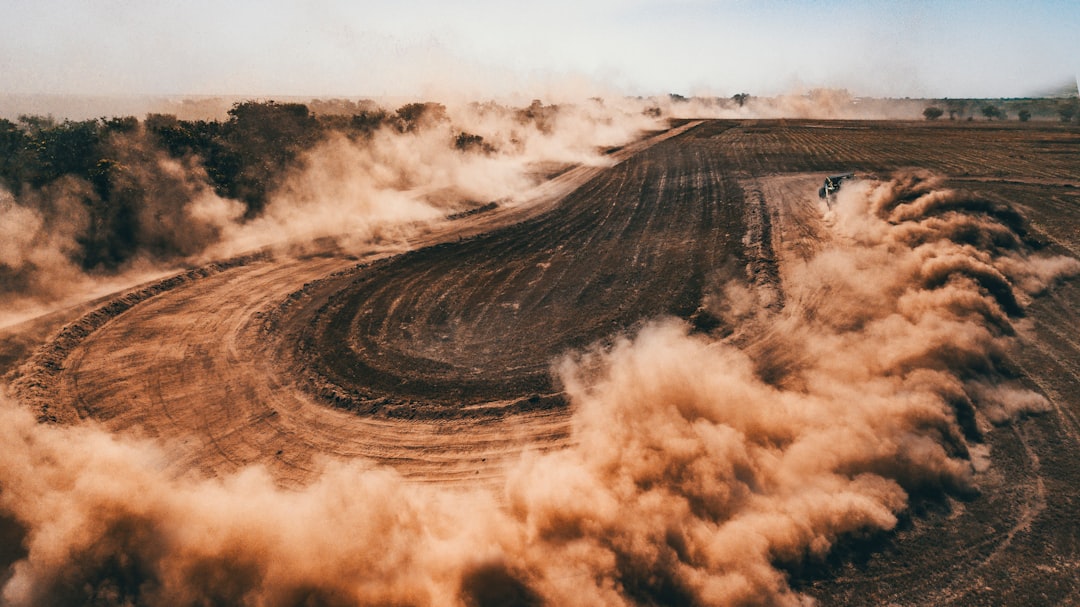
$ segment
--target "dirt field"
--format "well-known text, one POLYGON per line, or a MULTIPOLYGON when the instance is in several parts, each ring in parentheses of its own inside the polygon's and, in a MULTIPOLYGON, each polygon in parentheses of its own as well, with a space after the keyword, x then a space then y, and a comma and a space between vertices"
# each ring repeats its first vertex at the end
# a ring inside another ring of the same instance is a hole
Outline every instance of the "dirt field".
MULTIPOLYGON (((556 449, 568 441, 569 410, 550 366, 564 352, 607 340, 665 313, 689 319, 695 328, 753 349, 759 327, 729 325, 701 304, 732 280, 772 294, 769 309, 820 310, 827 292, 792 292, 790 273, 832 239, 816 191, 823 175, 843 171, 883 176, 910 166, 944 174, 947 185, 1017 206, 1030 222, 1030 238, 1048 251, 1080 258, 1080 132, 1053 124, 764 121, 707 121, 623 149, 610 169, 577 168, 540 190, 532 204, 482 213, 438 225, 408 243, 348 257, 332 248, 296 257, 253 256, 119 296, 47 342, 19 379, 23 398, 38 406, 42 417, 68 423, 91 417, 112 431, 154 436, 168 444, 168 474, 227 474, 254 463, 266 464, 285 487, 310 482, 322 456, 363 457, 394 466, 412 480, 462 485, 500 483, 503 464, 527 448, 556 449)), ((975 495, 918 498, 896 531, 844 543, 827 559, 792 571, 791 586, 829 605, 938 604, 1074 604, 1080 602, 1080 514, 1080 284, 1073 280, 1032 301, 1018 347, 1008 357, 1019 381, 1047 397, 1052 408, 986 434, 994 462, 975 495)), ((22 353, 42 328, 32 324, 8 329, 3 342, 22 353)))

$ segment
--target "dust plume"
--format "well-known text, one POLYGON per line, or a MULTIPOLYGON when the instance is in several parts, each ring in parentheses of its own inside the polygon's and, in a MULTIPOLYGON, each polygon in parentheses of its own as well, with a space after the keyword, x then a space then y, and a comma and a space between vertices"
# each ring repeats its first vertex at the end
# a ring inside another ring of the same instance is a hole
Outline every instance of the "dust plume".
POLYGON ((10 324, 41 310, 138 283, 150 276, 261 248, 331 236, 346 244, 402 239, 423 225, 452 214, 492 204, 513 206, 521 193, 571 164, 605 164, 604 150, 623 145, 647 130, 661 127, 656 118, 643 115, 635 105, 594 101, 547 106, 538 100, 523 108, 492 103, 410 103, 394 111, 369 103, 349 105, 342 114, 317 117, 301 104, 237 103, 228 122, 182 121, 171 114, 58 123, 47 118, 22 117, 18 123, 0 120, 0 134, 13 152, 0 168, 0 228, 4 236, 0 251, 0 324, 10 324))
POLYGON ((809 89, 797 89, 775 96, 757 96, 743 93, 727 98, 706 96, 655 98, 651 101, 664 115, 680 118, 762 119, 885 120, 920 120, 928 100, 913 99, 861 98, 843 89, 813 88, 809 89))
MULTIPOLYGON (((4 237, 0 252, 0 327, 60 306, 67 305, 158 277, 221 239, 223 229, 237 220, 243 211, 240 204, 217 196, 207 182, 205 172, 196 164, 174 160, 155 148, 138 132, 117 132, 104 134, 98 144, 104 157, 93 165, 89 179, 66 173, 50 181, 39 175, 28 175, 16 194, 0 186, 0 225, 4 237), (33 181, 45 181, 37 188, 33 181)), ((85 163, 92 158, 88 151, 67 160, 68 164, 85 163)))
POLYGON ((608 163, 602 150, 625 144, 647 130, 660 128, 660 122, 641 113, 635 105, 623 106, 591 101, 581 104, 545 105, 537 99, 525 108, 513 108, 495 103, 465 103, 449 107, 428 102, 413 123, 384 124, 361 139, 334 132, 303 156, 297 169, 286 177, 258 218, 229 226, 219 244, 206 250, 208 258, 286 242, 330 237, 345 245, 367 245, 373 240, 401 238, 421 224, 487 204, 514 206, 551 172, 576 164, 597 165, 608 163))
POLYGON ((77 427, 40 426, 25 412, 5 403, 0 415, 0 435, 7 454, 0 466, 0 509, 6 526, 16 528, 23 548, 1 554, 7 572, 0 602, 5 605, 80 604, 125 605, 251 604, 260 605, 451 604, 469 564, 498 553, 499 520, 492 497, 480 495, 460 496, 406 484, 392 471, 371 469, 361 464, 329 466, 322 478, 302 493, 280 492, 265 472, 255 468, 222 480, 163 479, 159 467, 163 455, 154 445, 113 437, 90 425, 77 427))
MULTIPOLYGON (((35 204, 19 205, 10 192, 0 189, 0 274, 4 278, 5 292, 35 292, 46 298, 56 298, 70 282, 82 278, 82 271, 71 259, 69 253, 77 248, 76 238, 86 227, 88 220, 77 200, 82 194, 82 183, 63 181, 36 195, 40 201, 35 204)), ((10 311, 11 301, 3 301, 5 307, 10 311)))
MULTIPOLYGON (((852 184, 828 215, 836 241, 783 279, 788 306, 758 330, 726 342, 691 334, 682 322, 660 321, 606 350, 589 352, 563 362, 559 373, 576 406, 574 439, 582 447, 525 460, 510 481, 510 505, 535 539, 563 547, 551 586, 542 586, 556 605, 582 598, 581 604, 800 604, 804 598, 790 592, 786 576, 808 560, 824 559, 838 542, 891 529, 911 500, 977 493, 979 481, 972 452, 984 452, 983 437, 996 425, 1049 408, 1046 398, 1010 381, 1005 362, 1025 300, 1060 278, 1080 274, 1080 261, 1034 255, 1010 209, 961 192, 942 189, 936 176, 910 172, 889 182, 852 184), (586 571, 595 583, 585 585, 571 574, 586 571)), ((747 325, 764 319, 747 316, 747 325)))
POLYGON ((801 605, 811 602, 788 585, 803 563, 824 559, 838 544, 891 530, 912 500, 976 494, 987 448, 982 439, 997 426, 1046 409, 1045 398, 1011 381, 1004 364, 1029 299, 1063 278, 1080 274, 1080 261, 1037 253, 1018 217, 1006 206, 942 187, 934 175, 906 172, 889 181, 852 182, 825 213, 832 235, 829 246, 782 276, 786 307, 778 312, 756 312, 739 289, 726 289, 740 300, 725 310, 744 321, 734 335, 724 339, 691 331, 683 321, 659 318, 633 334, 562 359, 554 368, 573 406, 572 446, 549 453, 528 452, 509 468, 502 492, 421 486, 362 461, 325 461, 320 478, 302 490, 281 490, 259 467, 218 479, 164 477, 161 445, 108 434, 90 423, 74 426, 42 425, 9 397, 0 408, 0 536, 11 539, 0 553, 0 603, 13 607, 46 604, 159 605, 801 605))
POLYGON ((46 311, 112 293, 132 284, 160 277, 164 270, 157 264, 145 258, 132 259, 118 271, 87 271, 82 264, 84 247, 92 222, 86 211, 86 201, 95 199, 91 186, 77 179, 64 178, 39 190, 26 191, 18 200, 0 185, 0 327, 8 326, 39 315, 46 311))

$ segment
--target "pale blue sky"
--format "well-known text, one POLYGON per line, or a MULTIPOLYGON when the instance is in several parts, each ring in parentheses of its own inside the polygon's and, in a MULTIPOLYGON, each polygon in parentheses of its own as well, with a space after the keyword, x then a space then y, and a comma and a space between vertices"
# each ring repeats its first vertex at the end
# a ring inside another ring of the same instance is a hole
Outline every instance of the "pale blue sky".
POLYGON ((772 94, 819 86, 845 88, 857 95, 963 97, 1026 96, 1075 81, 1080 65, 1080 0, 1044 0, 1031 3, 963 0, 879 2, 826 1, 556 0, 548 2, 399 0, 395 2, 229 0, 0 0, 0 93, 130 94, 151 95, 203 94, 344 96, 416 95, 449 89, 480 96, 520 92, 549 81, 598 83, 629 94, 698 93, 729 95, 738 92, 772 94))

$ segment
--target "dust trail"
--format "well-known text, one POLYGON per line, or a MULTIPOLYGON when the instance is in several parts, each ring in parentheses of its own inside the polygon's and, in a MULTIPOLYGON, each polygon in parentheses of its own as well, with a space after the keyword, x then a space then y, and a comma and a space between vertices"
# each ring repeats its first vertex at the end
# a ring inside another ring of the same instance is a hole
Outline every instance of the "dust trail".
POLYGON ((95 167, 98 176, 109 183, 92 183, 71 173, 38 187, 23 182, 14 194, 0 186, 0 222, 4 243, 0 251, 0 327, 56 307, 66 305, 157 277, 221 239, 223 228, 237 220, 243 212, 240 203, 217 196, 208 183, 205 171, 195 163, 176 161, 153 147, 142 133, 132 132, 104 134, 100 153, 108 157, 95 167))
POLYGON ((299 167, 274 194, 264 214, 253 221, 229 225, 220 243, 206 251, 207 259, 288 241, 299 242, 330 236, 344 245, 366 245, 377 239, 391 239, 407 235, 419 224, 492 202, 505 206, 520 203, 517 197, 545 178, 544 167, 562 169, 571 164, 605 165, 604 149, 623 145, 647 130, 663 128, 660 122, 641 113, 636 105, 625 106, 594 101, 556 106, 536 101, 524 108, 513 108, 494 103, 447 106, 436 104, 413 125, 397 129, 383 126, 361 140, 335 133, 304 155, 299 167))
POLYGON ((563 547, 566 552, 550 561, 558 573, 540 582, 557 604, 588 596, 580 604, 799 604, 803 599, 789 591, 785 574, 806 559, 822 559, 839 540, 891 529, 910 498, 970 492, 979 485, 970 453, 993 426, 1048 407, 1045 398, 1009 382, 1004 362, 1024 300, 1059 278, 1080 273, 1077 260, 1036 256, 1024 242, 1022 226, 1009 210, 964 193, 942 189, 936 177, 912 172, 885 183, 865 183, 846 189, 829 217, 838 241, 794 272, 785 290, 791 303, 759 338, 742 347, 689 334, 682 322, 661 321, 605 351, 590 352, 563 363, 560 376, 577 407, 574 439, 582 447, 524 461, 510 482, 511 505, 534 539, 563 547), (585 570, 596 585, 561 582, 585 570))
POLYGON ((263 471, 254 469, 220 480, 162 479, 159 468, 162 456, 154 445, 115 438, 92 426, 71 427, 39 426, 24 412, 4 404, 0 429, 6 456, 0 466, 0 512, 22 529, 25 557, 2 564, 12 566, 0 600, 4 605, 172 605, 211 604, 258 605, 452 604, 467 569, 499 551, 500 519, 491 495, 461 496, 406 484, 393 471, 372 469, 364 464, 330 466, 322 478, 302 493, 281 492, 263 471))
POLYGON ((527 453, 508 470, 504 492, 442 490, 405 483, 397 474, 359 462, 328 462, 320 479, 302 491, 280 491, 259 468, 221 479, 163 478, 157 446, 108 435, 89 424, 76 427, 41 426, 10 401, 0 409, 0 531, 19 540, 19 548, 4 551, 3 604, 185 605, 190 604, 285 605, 801 605, 810 601, 790 589, 788 576, 801 562, 824 558, 838 542, 891 529, 911 499, 976 490, 980 479, 971 455, 994 426, 1046 408, 1042 397, 1010 382, 1003 365, 1028 299, 1064 277, 1080 274, 1080 261, 1038 255, 1009 209, 943 188, 932 175, 910 173, 891 180, 847 185, 827 217, 834 243, 793 272, 783 286, 789 306, 769 317, 738 304, 746 323, 767 323, 727 342, 691 331, 682 321, 660 318, 635 334, 561 360, 555 369, 573 404, 573 446, 551 453, 527 453))
MULTIPOLYGON (((28 168, 0 178, 0 327, 13 324, 43 311, 123 288, 164 273, 259 247, 332 236, 346 246, 406 238, 425 223, 489 203, 514 204, 516 195, 569 164, 601 165, 607 160, 602 150, 623 146, 645 131, 664 128, 666 118, 889 117, 895 112, 856 104, 847 92, 818 89, 805 94, 749 98, 740 105, 729 99, 699 98, 677 101, 670 97, 633 99, 615 96, 549 104, 536 100, 524 107, 497 103, 411 104, 433 108, 417 117, 376 124, 366 138, 332 127, 279 173, 258 177, 268 189, 266 207, 253 214, 244 201, 215 190, 204 159, 192 154, 179 158, 170 156, 145 123, 116 119, 54 127, 72 137, 94 123, 92 140, 48 153, 65 157, 72 173, 43 185, 29 185, 45 178, 28 168)), ((41 125, 7 123, 8 134, 43 147, 46 118, 41 125)), ((235 162, 243 165, 246 155, 281 143, 272 140, 245 148, 235 162)), ((371 105, 368 116, 395 117, 394 110, 371 105)), ((37 158, 34 145, 27 145, 12 162, 37 158)), ((42 159, 44 172, 57 168, 42 159)), ((561 98, 576 98, 566 90, 561 98)))
MULTIPOLYGON (((10 325, 47 310, 126 287, 166 272, 253 250, 331 236, 348 245, 403 239, 432 221, 490 203, 514 205, 516 196, 545 179, 548 173, 575 164, 605 164, 604 150, 626 144, 644 131, 663 127, 657 118, 643 115, 638 105, 589 101, 550 106, 538 101, 522 108, 495 104, 409 104, 398 110, 371 108, 367 118, 376 117, 362 137, 335 121, 311 130, 318 139, 273 175, 234 175, 235 182, 267 188, 265 207, 225 195, 208 174, 208 160, 191 151, 178 159, 165 151, 170 145, 145 121, 117 119, 48 126, 48 120, 2 125, 24 145, 17 160, 26 167, 0 176, 0 326, 10 325), (59 146, 49 154, 67 154, 62 168, 33 146, 49 150, 47 138, 58 133, 83 146, 59 146), (70 172, 52 180, 52 170, 70 172)), ((246 125, 268 129, 270 138, 230 150, 238 167, 259 154, 291 152, 298 144, 272 138, 274 124, 246 125)), ((173 145, 190 145, 192 125, 173 124, 171 133, 188 134, 173 145)), ((213 153, 214 147, 205 144, 202 153, 213 153)), ((158 116, 155 123, 168 124, 168 119, 158 116)), ((311 115, 306 124, 321 124, 311 115)))
POLYGON ((651 98, 651 103, 666 116, 682 118, 759 119, 876 120, 921 120, 923 111, 930 100, 860 98, 844 89, 818 88, 804 89, 798 88, 775 96, 758 96, 746 94, 737 94, 729 98, 707 96, 684 98, 679 97, 651 98))

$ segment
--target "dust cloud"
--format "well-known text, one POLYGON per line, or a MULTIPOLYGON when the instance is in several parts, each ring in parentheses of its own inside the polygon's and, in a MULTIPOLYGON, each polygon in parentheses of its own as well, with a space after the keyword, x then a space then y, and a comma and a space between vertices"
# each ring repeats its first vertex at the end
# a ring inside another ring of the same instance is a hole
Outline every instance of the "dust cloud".
POLYGON ((741 329, 726 339, 695 333, 680 319, 659 319, 609 345, 569 355, 553 367, 573 406, 572 446, 552 452, 528 452, 508 468, 503 490, 452 490, 408 483, 394 472, 359 461, 326 461, 321 477, 303 490, 283 491, 258 467, 223 478, 165 478, 160 446, 108 434, 91 423, 74 426, 42 425, 9 397, 0 408, 0 515, 2 604, 188 605, 192 604, 279 605, 805 605, 811 601, 791 589, 789 576, 850 540, 889 531, 912 500, 975 494, 987 461, 984 437, 998 426, 1046 409, 1046 399, 1009 380, 1003 365, 1031 296, 1080 271, 1080 261, 1037 253, 1019 218, 1004 205, 943 188, 934 175, 908 172, 889 181, 851 182, 824 216, 833 238, 817 255, 784 273, 785 309, 776 313, 745 303, 750 294, 729 288, 740 300, 726 311, 741 318, 741 329))
MULTIPOLYGON (((739 103, 727 98, 674 96, 635 98, 615 96, 574 101, 570 90, 558 93, 568 101, 546 105, 538 100, 524 106, 458 101, 441 104, 420 123, 401 130, 384 123, 366 137, 350 137, 335 128, 274 180, 265 206, 253 215, 243 202, 216 191, 200 157, 173 158, 153 143, 144 124, 102 138, 108 163, 91 168, 108 186, 69 175, 36 189, 23 183, 0 184, 0 326, 8 326, 47 311, 158 277, 165 273, 263 247, 289 250, 289 244, 330 236, 347 248, 377 241, 404 242, 421 227, 448 215, 487 204, 514 205, 546 176, 573 164, 601 165, 609 161, 603 151, 625 145, 644 132, 665 128, 667 118, 917 118, 921 109, 887 100, 858 100, 845 91, 818 89, 773 97, 747 97, 739 103), (105 216, 115 233, 100 224, 105 216)), ((367 109, 392 115, 394 111, 373 105, 367 109)))
POLYGON ((86 182, 65 178, 44 188, 23 195, 19 201, 0 185, 0 327, 10 326, 58 308, 109 294, 131 285, 159 277, 170 267, 139 258, 128 263, 121 272, 87 272, 79 262, 83 239, 91 223, 84 202, 94 196, 86 182))
POLYGON ((330 236, 346 247, 403 238, 427 222, 493 202, 506 207, 522 203, 531 189, 546 177, 545 168, 558 170, 572 164, 601 165, 610 162, 602 151, 627 143, 645 131, 663 128, 656 119, 643 115, 636 106, 621 106, 594 101, 557 106, 534 101, 525 110, 493 103, 438 106, 419 128, 403 132, 383 127, 366 139, 356 140, 336 133, 303 156, 301 165, 273 195, 264 213, 253 221, 229 224, 219 245, 207 249, 207 259, 257 248, 330 236))
MULTIPOLYGON (((644 131, 662 128, 656 117, 643 115, 636 104, 589 101, 548 106, 537 100, 523 108, 490 103, 425 104, 429 109, 414 123, 398 124, 386 119, 365 136, 350 136, 338 129, 328 128, 324 138, 302 153, 270 187, 265 207, 253 214, 243 201, 216 192, 201 157, 190 155, 175 159, 154 143, 145 123, 101 136, 103 160, 89 170, 101 183, 68 175, 40 187, 16 183, 0 187, 0 326, 8 326, 52 309, 143 282, 172 271, 264 247, 288 252, 292 244, 329 236, 347 247, 387 240, 401 242, 430 222, 493 202, 503 206, 521 203, 521 195, 549 174, 573 164, 601 165, 608 161, 603 150, 626 144, 644 131)), ((371 114, 394 118, 393 111, 375 107, 371 114)), ((107 127, 123 120, 102 121, 107 127)))
POLYGON ((810 89, 797 89, 774 96, 756 96, 745 94, 738 94, 729 98, 704 96, 657 98, 652 101, 665 115, 681 118, 763 119, 815 119, 896 120, 920 120, 928 100, 917 99, 859 98, 845 89, 814 88, 810 89))

